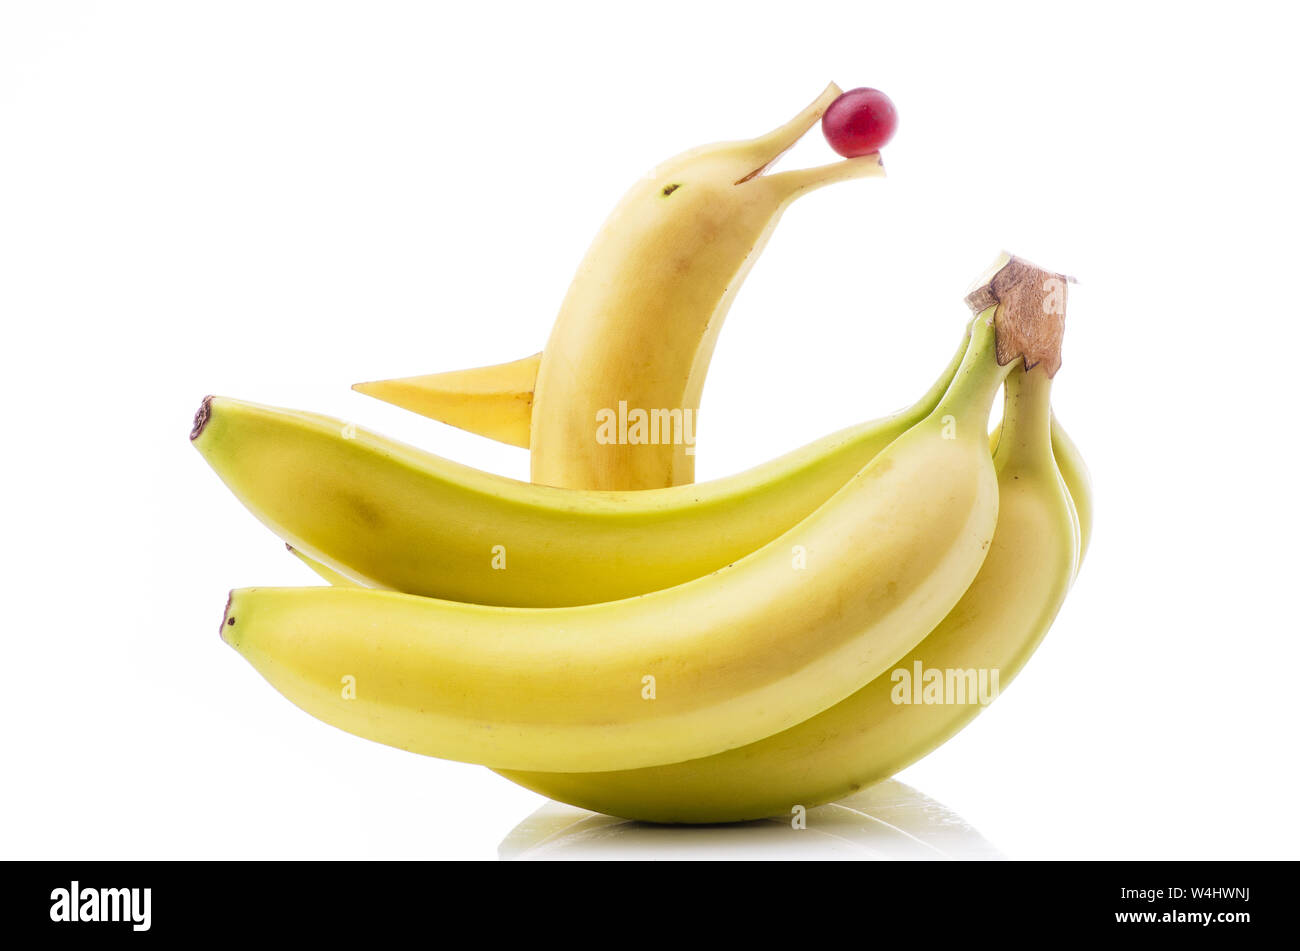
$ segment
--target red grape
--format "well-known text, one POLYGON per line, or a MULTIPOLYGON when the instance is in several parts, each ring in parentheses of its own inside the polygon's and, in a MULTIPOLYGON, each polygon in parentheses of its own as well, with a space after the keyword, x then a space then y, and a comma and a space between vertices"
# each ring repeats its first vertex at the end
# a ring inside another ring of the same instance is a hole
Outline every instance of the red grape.
POLYGON ((878 151, 893 137, 897 127, 897 113, 891 100, 882 92, 872 88, 862 87, 843 92, 826 110, 822 118, 822 127, 826 140, 837 153, 845 157, 855 157, 878 151))

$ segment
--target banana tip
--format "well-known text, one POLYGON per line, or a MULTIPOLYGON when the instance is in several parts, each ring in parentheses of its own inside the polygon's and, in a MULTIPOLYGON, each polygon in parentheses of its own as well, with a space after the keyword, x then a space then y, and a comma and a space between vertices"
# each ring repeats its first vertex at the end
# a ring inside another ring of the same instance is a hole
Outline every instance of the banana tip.
POLYGON ((231 590, 228 595, 224 610, 219 632, 221 639, 229 644, 227 634, 228 630, 234 626, 236 619, 231 613, 235 590, 231 590))
POLYGON ((201 435, 209 420, 211 415, 211 403, 214 397, 208 394, 203 400, 201 405, 196 413, 194 418, 190 435, 190 440, 194 441, 201 435))

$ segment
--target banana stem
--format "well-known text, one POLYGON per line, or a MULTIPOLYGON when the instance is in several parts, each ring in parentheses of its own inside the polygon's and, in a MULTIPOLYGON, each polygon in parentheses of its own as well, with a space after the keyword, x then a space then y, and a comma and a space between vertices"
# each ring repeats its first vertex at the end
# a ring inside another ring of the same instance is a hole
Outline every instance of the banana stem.
POLYGON ((1052 447, 1051 380, 1042 366, 1027 370, 1015 370, 1005 380, 1005 406, 1002 426, 997 449, 998 461, 1004 465, 1014 465, 1019 468, 1037 468, 1050 469, 1055 465, 1052 447))
POLYGON ((970 341, 964 358, 955 378, 931 415, 940 418, 950 415, 964 425, 959 430, 971 431, 967 424, 977 425, 987 439, 987 418, 993 399, 1013 365, 1000 366, 997 359, 997 334, 994 327, 993 308, 988 308, 973 322, 970 341))
POLYGON ((1044 270, 1027 261, 1004 252, 966 297, 967 305, 976 313, 982 313, 993 307, 997 338, 997 359, 1000 364, 1007 365, 1022 356, 1026 370, 1043 363, 1048 377, 1054 377, 1061 364, 1061 345, 1064 328, 1067 285, 1074 280, 1065 275, 1044 270))
POLYGON ((928 407, 927 413, 937 405, 951 385, 964 361, 970 342, 973 322, 967 324, 963 330, 961 342, 945 370, 920 400, 915 405, 928 407))

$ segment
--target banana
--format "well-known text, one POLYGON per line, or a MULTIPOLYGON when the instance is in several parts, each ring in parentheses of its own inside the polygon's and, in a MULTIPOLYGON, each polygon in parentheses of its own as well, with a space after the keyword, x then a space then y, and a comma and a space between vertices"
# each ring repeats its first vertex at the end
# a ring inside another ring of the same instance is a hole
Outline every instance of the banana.
POLYGON ((778 175, 763 173, 813 125, 841 91, 833 84, 788 123, 757 139, 698 147, 663 163, 638 182, 622 198, 593 241, 567 293, 536 370, 535 386, 525 385, 529 360, 510 365, 517 372, 503 388, 500 367, 361 385, 361 391, 449 422, 531 448, 532 482, 560 487, 615 490, 665 487, 694 481, 693 437, 703 384, 715 342, 731 302, 786 207, 797 197, 823 185, 852 178, 884 175, 878 153, 778 175), (607 435, 598 428, 613 413, 620 424, 607 435), (621 422, 624 409, 632 416, 630 429, 621 422), (647 429, 639 432, 637 414, 644 414, 647 429))
MULTIPOLYGON (((1091 483, 1088 469, 1077 447, 1053 414, 1051 422, 1051 433, 1053 456, 1064 482, 1071 510, 1074 514, 1079 547, 1078 562, 1082 564, 1091 536, 1091 522, 1093 505, 1091 483)), ((286 549, 329 584, 342 586, 365 587, 384 587, 373 582, 359 582, 320 562, 286 544, 286 549)), ((1000 423, 990 437, 990 449, 995 449, 999 441, 1001 429, 1000 423)), ((533 605, 538 607, 561 606, 560 602, 533 605)))
POLYGON ((357 588, 243 589, 232 591, 221 627, 223 637, 287 698, 321 720, 373 740, 420 753, 514 770, 566 772, 633 769, 711 756, 787 730, 841 701, 884 672, 937 625, 969 587, 986 555, 998 517, 998 485, 987 442, 991 399, 1020 360, 998 364, 999 339, 1018 328, 999 320, 991 306, 973 326, 966 357, 947 393, 931 413, 888 446, 822 506, 779 538, 713 575, 626 600, 544 610, 481 606, 357 588))
MULTIPOLYGON (((1081 565, 1090 541, 1092 529, 1093 492, 1088 468, 1078 449, 1053 412, 1051 419, 1051 437, 1053 456, 1066 487, 1071 509, 1077 524, 1076 534, 1079 548, 1078 560, 1081 565)), ((990 439, 992 448, 996 449, 1002 428, 1000 423, 992 433, 990 439)))
POLYGON ((983 707, 977 702, 916 703, 927 689, 924 672, 974 671, 977 682, 961 681, 975 693, 980 672, 998 671, 997 688, 1005 687, 1024 665, 1058 612, 1077 568, 1076 527, 1067 492, 1053 457, 1048 376, 1041 365, 1031 371, 1016 370, 1007 378, 1005 426, 993 460, 998 473, 999 515, 992 546, 972 585, 945 619, 906 657, 846 700, 783 733, 708 758, 631 771, 548 773, 504 771, 505 777, 556 800, 624 818, 677 823, 730 822, 790 814, 796 806, 812 808, 883 780, 935 749, 974 718, 983 707))
POLYGON ((1051 425, 1053 453, 1062 476, 1068 488, 1079 525, 1080 563, 1087 551, 1092 536, 1093 524, 1093 492, 1090 474, 1081 452, 1053 414, 1051 425))
POLYGON ((525 607, 554 607, 615 600, 682 583, 724 567, 774 539, 824 503, 881 450, 935 408, 957 370, 970 334, 964 329, 960 348, 931 389, 914 406, 878 421, 847 429, 743 473, 705 484, 623 493, 557 489, 524 483, 475 470, 326 417, 212 397, 200 409, 192 436, 193 444, 242 503, 312 565, 365 585, 464 602, 525 607))

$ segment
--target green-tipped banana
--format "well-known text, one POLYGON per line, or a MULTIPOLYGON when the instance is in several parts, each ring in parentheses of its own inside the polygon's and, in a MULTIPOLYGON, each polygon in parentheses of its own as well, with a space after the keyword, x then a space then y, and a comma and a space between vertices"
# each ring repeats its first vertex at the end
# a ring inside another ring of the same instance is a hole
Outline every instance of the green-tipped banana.
MULTIPOLYGON (((1091 536, 1093 503, 1092 487, 1086 464, 1074 443, 1053 414, 1051 426, 1053 455, 1065 485, 1070 503, 1078 524, 1079 560, 1080 566, 1087 551, 1091 536)), ((378 586, 356 581, 286 544, 289 551, 329 584, 350 587, 374 587, 378 586)), ((1000 435, 1000 423, 989 439, 991 448, 996 448, 1000 435)), ((562 606, 558 603, 535 606, 562 606)))
POLYGON ((475 470, 327 417, 218 398, 205 400, 194 429, 193 444, 251 512, 312 563, 362 584, 452 600, 495 605, 550 607, 615 600, 672 586, 715 571, 756 550, 814 511, 887 445, 935 408, 957 369, 969 335, 964 331, 961 348, 930 390, 913 407, 881 420, 849 428, 743 473, 705 484, 623 493, 555 489, 523 483, 475 470))

